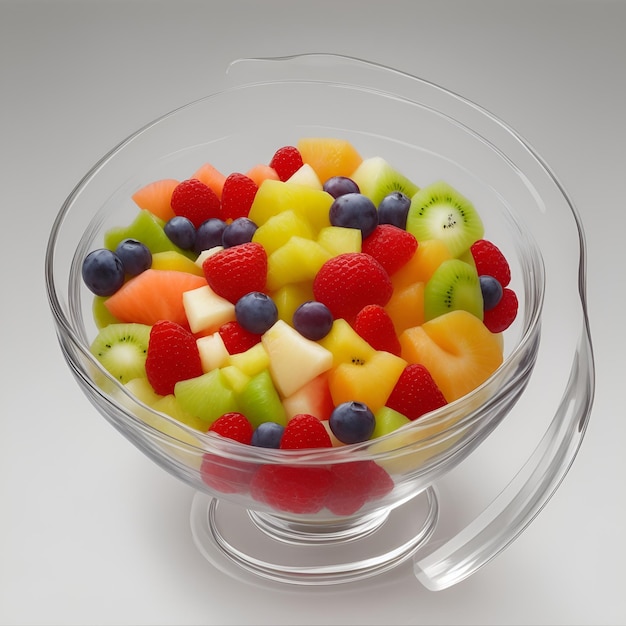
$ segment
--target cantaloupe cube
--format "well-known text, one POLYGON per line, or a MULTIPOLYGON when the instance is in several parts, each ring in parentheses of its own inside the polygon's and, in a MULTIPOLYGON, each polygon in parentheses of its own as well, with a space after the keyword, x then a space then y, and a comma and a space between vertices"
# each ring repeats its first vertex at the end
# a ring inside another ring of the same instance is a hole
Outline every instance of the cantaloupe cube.
POLYGON ((392 320, 395 330, 398 335, 408 328, 421 325, 424 321, 424 283, 420 282, 415 282, 404 287, 396 288, 386 306, 384 307, 392 320))
POLYGON ((303 137, 296 143, 305 164, 309 164, 317 174, 322 184, 333 176, 344 176, 349 177, 364 160, 351 142, 343 138, 303 137))
POLYGON ((391 276, 392 284, 395 289, 404 287, 415 282, 421 282, 426 283, 443 261, 453 258, 444 241, 432 239, 418 242, 418 247, 412 258, 401 268, 391 276))

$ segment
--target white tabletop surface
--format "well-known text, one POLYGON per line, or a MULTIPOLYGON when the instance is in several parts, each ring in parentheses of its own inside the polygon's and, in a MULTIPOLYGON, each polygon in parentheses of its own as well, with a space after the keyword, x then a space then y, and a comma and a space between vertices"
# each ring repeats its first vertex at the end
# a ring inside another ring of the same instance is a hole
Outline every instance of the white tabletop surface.
POLYGON ((171 1, 4 1, 0 1, 0 156, 2 215, 2 414, 0 425, 0 616, 1 624, 363 624, 626 624, 625 528, 626 418, 623 401, 625 340, 623 259, 626 206, 623 196, 626 173, 626 2, 548 1, 533 2, 384 0, 295 2, 287 0, 209 2, 171 1), (58 349, 44 290, 43 261, 47 236, 56 212, 77 181, 100 156, 144 123, 180 105, 209 93, 229 62, 239 57, 271 56, 320 51, 341 53, 383 63, 438 83, 483 105, 517 129, 546 158, 575 202, 585 224, 588 247, 588 293, 597 369, 597 392, 591 422, 576 462, 548 506, 512 546, 473 576, 449 590, 429 592, 408 575, 386 586, 284 593, 243 585, 212 568, 194 547, 188 527, 192 491, 152 463, 100 418, 79 392, 58 349))

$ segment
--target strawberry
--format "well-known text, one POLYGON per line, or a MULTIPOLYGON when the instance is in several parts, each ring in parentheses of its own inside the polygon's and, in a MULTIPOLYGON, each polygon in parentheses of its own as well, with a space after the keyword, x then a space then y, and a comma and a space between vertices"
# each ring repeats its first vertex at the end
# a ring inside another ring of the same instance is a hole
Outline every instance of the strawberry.
POLYGON ((447 403, 441 391, 437 386, 430 373, 422 364, 409 364, 403 371, 387 401, 386 405, 404 415, 413 421, 426 413, 441 407, 447 403))
POLYGON ((221 202, 221 216, 224 221, 236 219, 240 217, 247 217, 251 206, 254 200, 258 187, 254 180, 244 174, 235 172, 226 177, 222 191, 221 202))
POLYGON ((167 320, 162 320, 154 324, 150 332, 145 365, 148 380, 157 394, 166 395, 173 393, 175 384, 180 381, 196 377, 202 375, 203 371, 196 340, 189 330, 174 322, 167 320))
POLYGON ((269 505, 278 510, 301 514, 309 514, 318 512, 323 508, 331 485, 331 476, 328 467, 299 466, 267 464, 260 467, 253 477, 250 483, 250 492, 253 498, 269 505))
POLYGON ((490 275, 497 279, 504 288, 509 284, 511 277, 510 267, 505 257, 499 248, 491 242, 487 240, 482 239, 475 242, 470 249, 473 258, 479 275, 490 275))
POLYGON ((362 247, 362 252, 369 254, 375 258, 383 267, 390 276, 407 263, 414 255, 418 245, 417 238, 407 231, 390 224, 379 224, 370 235, 363 240, 362 247))
POLYGON ((193 223, 196 228, 207 219, 220 217, 221 213, 220 201, 218 197, 212 189, 202 182, 193 178, 181 182, 173 190, 170 203, 174 215, 186 217, 193 223))
POLYGON ((224 343, 229 354, 238 354, 246 351, 261 341, 261 335, 249 331, 245 329, 235 320, 222 324, 218 331, 224 343))
POLYGON ((501 300, 495 307, 484 312, 483 324, 493 333, 498 333, 502 332, 508 328, 516 318, 518 310, 518 299, 516 294, 511 288, 504 288, 501 300))
POLYGON ((395 330, 393 322, 385 309, 379 305, 373 304, 364 307, 357 315, 355 319, 354 326, 355 331, 364 339, 376 350, 382 350, 400 356, 401 346, 395 330))
MULTIPOLYGON (((209 453, 205 453, 202 458, 200 472, 203 482, 210 487, 222 493, 246 493, 254 472, 254 465, 225 456, 209 453)), ((224 414, 212 423, 209 430, 222 436, 247 445, 250 444, 253 432, 253 427, 247 418, 241 413, 234 412, 224 414)))
POLYGON ((251 441, 253 433, 253 427, 249 420, 242 414, 237 412, 225 413, 211 424, 208 431, 215 432, 224 437, 249 445, 251 441))
POLYGON ((368 500, 381 498, 393 489, 393 481, 387 472, 380 466, 373 461, 353 461, 345 463, 335 464, 330 467, 331 482, 325 505, 331 512, 337 515, 351 515, 360 509, 368 500))
POLYGON ((248 242, 221 250, 206 259, 202 266, 207 282, 215 293, 235 304, 239 298, 248 293, 254 291, 262 292, 265 288, 267 276, 267 255, 263 246, 255 242, 248 242))
POLYGON ((280 444, 280 449, 297 449, 327 447, 332 447, 332 443, 327 431, 320 420, 316 417, 306 414, 297 414, 288 421, 282 436, 280 444))
POLYGON ((291 177, 297 170, 301 168, 303 164, 303 160, 298 148, 291 146, 285 146, 278 149, 273 156, 269 164, 269 166, 275 170, 281 181, 285 181, 291 177))
POLYGON ((373 303, 384 307, 391 297, 393 289, 390 277, 380 263, 370 255, 360 252, 352 252, 338 255, 325 262, 318 272, 313 282, 313 291, 315 299, 323 303, 328 307, 335 318, 345 318, 349 323, 353 323, 356 316, 363 307, 373 303))

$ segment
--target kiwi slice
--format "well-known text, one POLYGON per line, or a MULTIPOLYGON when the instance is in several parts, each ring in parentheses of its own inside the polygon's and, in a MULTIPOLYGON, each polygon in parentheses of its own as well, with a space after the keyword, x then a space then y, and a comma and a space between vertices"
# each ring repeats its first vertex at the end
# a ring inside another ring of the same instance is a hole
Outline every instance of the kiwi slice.
POLYGON ((419 187, 389 164, 383 157, 375 156, 363 160, 350 177, 359 187, 360 192, 370 198, 377 208, 385 196, 396 191, 402 192, 410 198, 419 191, 419 187))
POLYGON ((441 263, 424 287, 424 316, 426 321, 455 310, 464 310, 471 313, 481 320, 483 319, 483 300, 479 277, 475 267, 458 259, 450 259, 441 263))
POLYGON ((135 323, 113 323, 101 329, 90 347, 92 353, 109 373, 124 384, 135 378, 146 376, 145 365, 151 326, 135 323))
POLYGON ((408 212, 406 229, 414 235, 418 240, 439 239, 445 242, 452 256, 457 257, 467 251, 473 243, 484 236, 484 227, 479 215, 471 202, 446 182, 438 181, 421 189, 411 199, 411 205, 408 212))

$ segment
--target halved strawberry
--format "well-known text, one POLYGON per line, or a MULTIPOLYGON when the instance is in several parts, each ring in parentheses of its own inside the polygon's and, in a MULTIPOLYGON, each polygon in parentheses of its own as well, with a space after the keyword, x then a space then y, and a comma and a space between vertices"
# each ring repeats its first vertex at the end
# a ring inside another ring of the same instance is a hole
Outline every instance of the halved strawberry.
POLYGON ((186 217, 193 223, 196 228, 203 222, 211 218, 219 218, 221 215, 220 201, 215 192, 204 183, 197 179, 193 178, 181 182, 173 189, 171 200, 171 208, 175 215, 186 217))
POLYGON ((405 230, 389 224, 379 224, 370 235, 363 240, 361 252, 369 254, 375 258, 391 276, 408 262, 416 252, 418 243, 414 235, 405 230))
POLYGON ((223 220, 234 220, 240 217, 247 217, 255 197, 258 190, 258 184, 245 174, 235 172, 226 177, 222 191, 221 204, 221 215, 223 220))
POLYGON ((387 401, 386 406, 402 414, 411 420, 415 420, 426 413, 441 407, 447 403, 441 391, 436 384, 427 368, 420 364, 409 364, 403 371, 387 401))
POLYGON ((376 304, 372 304, 364 307, 357 315, 355 319, 354 326, 355 331, 375 349, 389 352, 399 357, 402 349, 392 320, 388 313, 382 306, 376 304))

